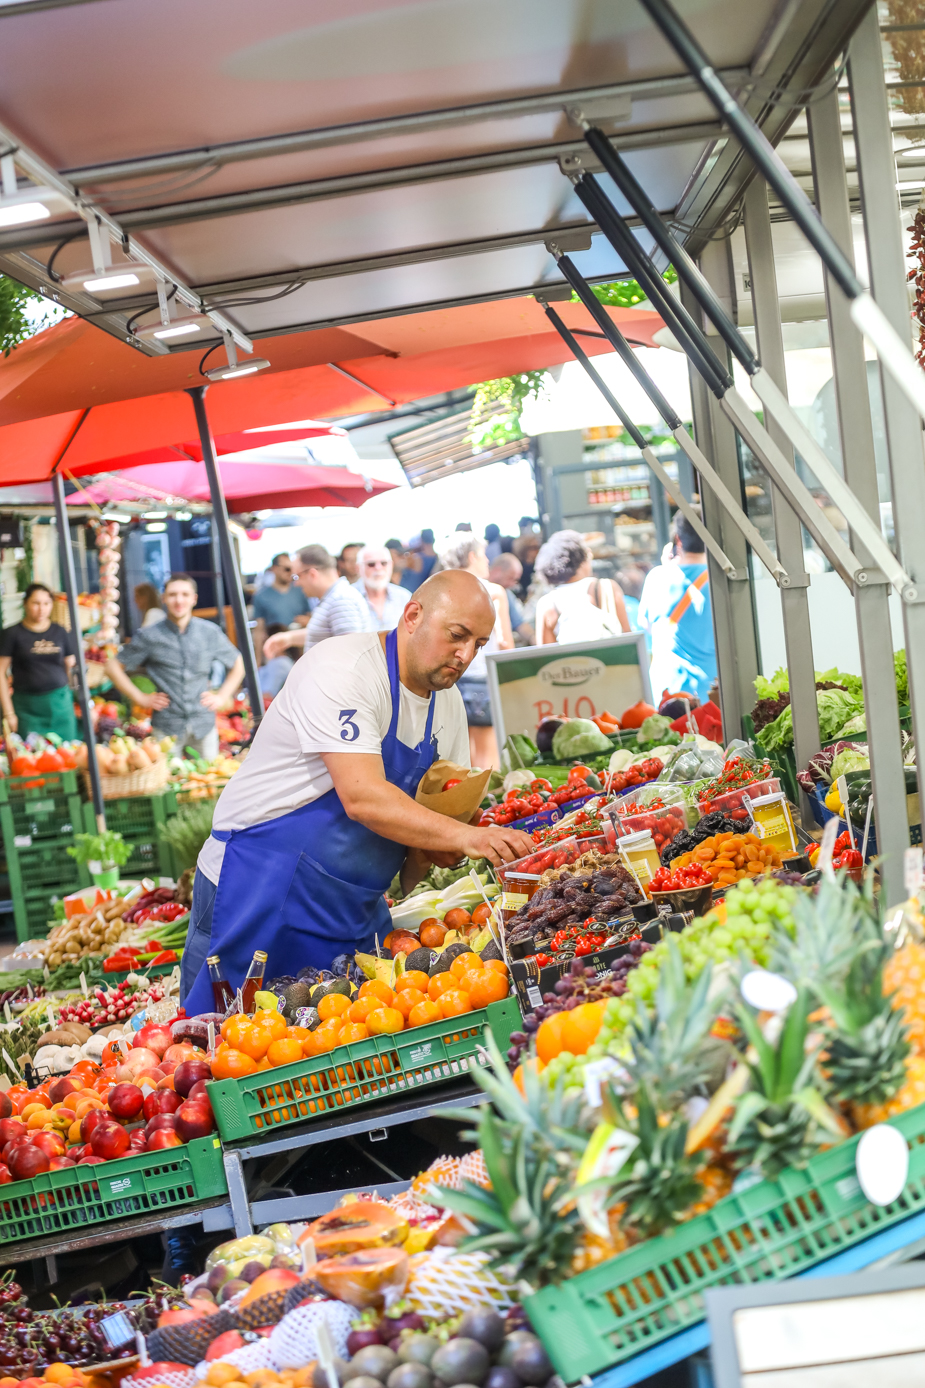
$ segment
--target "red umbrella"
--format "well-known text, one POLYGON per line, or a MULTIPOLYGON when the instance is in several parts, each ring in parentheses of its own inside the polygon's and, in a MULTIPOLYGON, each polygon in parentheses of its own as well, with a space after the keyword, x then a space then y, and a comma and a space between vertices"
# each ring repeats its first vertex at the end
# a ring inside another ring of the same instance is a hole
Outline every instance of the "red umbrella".
MULTIPOLYGON (((300 441, 313 437, 337 435, 346 437, 346 431, 327 423, 308 420, 296 426, 227 433, 213 437, 213 443, 216 454, 223 455, 270 447, 289 442, 300 441)), ((202 463, 203 451, 199 439, 182 443, 157 447, 136 453, 101 461, 98 465, 99 471, 135 468, 142 466, 168 464, 190 460, 202 463)))
MULTIPOLYGON (((394 488, 395 484, 366 478, 343 468, 267 462, 246 462, 222 460, 218 465, 222 488, 230 510, 240 512, 275 508, 329 506, 358 507, 373 496, 394 488)), ((128 474, 110 473, 75 492, 67 498, 70 504, 136 501, 140 498, 180 497, 189 501, 208 502, 212 499, 204 465, 193 462, 176 462, 150 466, 134 466, 128 474)))

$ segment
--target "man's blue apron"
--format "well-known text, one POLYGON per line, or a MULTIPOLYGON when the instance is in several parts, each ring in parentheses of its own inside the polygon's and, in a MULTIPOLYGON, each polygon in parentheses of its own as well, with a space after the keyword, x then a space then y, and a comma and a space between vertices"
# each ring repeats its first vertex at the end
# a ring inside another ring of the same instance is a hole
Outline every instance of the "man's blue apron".
MULTIPOLYGON (((256 949, 267 950, 266 979, 296 972, 307 965, 326 969, 337 954, 372 950, 376 932, 382 939, 391 927, 383 894, 402 865, 407 849, 348 818, 334 788, 318 799, 283 816, 236 831, 213 830, 213 836, 226 844, 214 905, 209 953, 219 955, 222 975, 235 989, 241 984, 256 949)), ((412 749, 397 738, 400 697, 396 632, 386 637, 386 654, 391 697, 391 721, 381 749, 386 779, 414 798, 420 779, 438 755, 432 736, 434 699, 431 695, 423 741, 412 749)), ((203 964, 185 1001, 187 1016, 214 1010, 214 1003, 207 967, 203 964)), ((341 734, 349 741, 349 721, 341 734)))

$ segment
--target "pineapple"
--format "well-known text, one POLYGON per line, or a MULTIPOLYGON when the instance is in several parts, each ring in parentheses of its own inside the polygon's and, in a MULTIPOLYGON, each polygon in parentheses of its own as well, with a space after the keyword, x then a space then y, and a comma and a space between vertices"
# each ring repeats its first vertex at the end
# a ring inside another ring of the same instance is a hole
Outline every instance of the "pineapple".
MULTIPOLYGON (((514 1281, 524 1280, 534 1288, 561 1281, 570 1272, 579 1232, 579 1215, 573 1199, 573 1178, 586 1138, 578 1132, 582 1095, 564 1093, 563 1079, 551 1090, 542 1085, 530 1066, 523 1070, 524 1095, 516 1088, 493 1036, 485 1038, 492 1068, 475 1071, 476 1079, 491 1098, 500 1117, 487 1105, 481 1108, 477 1130, 463 1135, 478 1142, 490 1188, 463 1179, 459 1189, 438 1189, 425 1198, 466 1217, 475 1228, 475 1234, 463 1239, 459 1246, 461 1254, 483 1252, 491 1256, 487 1266, 514 1281)), ((461 1118, 457 1110, 438 1111, 439 1116, 461 1118)))
POLYGON ((635 1113, 611 1094, 604 1102, 604 1116, 637 1137, 637 1145, 615 1179, 610 1196, 625 1206, 622 1224, 625 1229, 643 1237, 659 1234, 682 1221, 693 1206, 704 1198, 704 1188, 697 1175, 704 1161, 702 1155, 685 1153, 688 1124, 683 1112, 659 1115, 647 1090, 642 1088, 637 1092, 635 1113))
POLYGON ((752 1010, 741 1006, 736 1013, 750 1045, 745 1058, 751 1072, 751 1087, 737 1100, 728 1138, 729 1150, 739 1158, 743 1167, 758 1166, 766 1179, 775 1179, 788 1164, 803 1168, 826 1139, 826 1130, 839 1138, 846 1136, 846 1125, 827 1105, 819 1089, 813 1082, 820 1047, 807 1048, 810 1003, 808 991, 802 986, 774 1045, 765 1037, 752 1010))
POLYGON ((909 1040, 916 1055, 925 1055, 925 945, 909 941, 897 950, 886 965, 883 972, 883 987, 892 997, 892 1007, 904 1009, 909 1040))
POLYGON ((907 1059, 905 1066, 905 1081, 897 1092, 885 1102, 852 1105, 852 1116, 857 1127, 863 1129, 873 1126, 925 1102, 925 1056, 913 1055, 907 1059))

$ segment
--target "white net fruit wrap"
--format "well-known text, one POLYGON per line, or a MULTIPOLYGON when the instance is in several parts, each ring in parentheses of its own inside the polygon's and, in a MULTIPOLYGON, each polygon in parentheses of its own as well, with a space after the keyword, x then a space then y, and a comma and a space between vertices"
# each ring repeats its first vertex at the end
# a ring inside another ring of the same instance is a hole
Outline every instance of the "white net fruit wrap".
POLYGON ((515 1284, 488 1269, 488 1256, 482 1253, 456 1254, 451 1248, 439 1247, 432 1251, 414 1256, 410 1261, 409 1279, 405 1295, 412 1309, 426 1318, 443 1318, 488 1305, 499 1311, 507 1310, 518 1298, 515 1284))
POLYGON ((163 1385, 167 1388, 194 1388, 197 1381, 197 1373, 191 1368, 187 1372, 171 1371, 140 1377, 127 1376, 120 1381, 127 1388, 158 1388, 163 1385))
MULTIPOLYGON (((242 1376, 260 1369, 268 1368, 278 1372, 284 1369, 301 1368, 319 1356, 316 1332, 321 1321, 326 1320, 334 1354, 347 1359, 347 1338, 357 1313, 355 1308, 339 1301, 324 1301, 298 1307, 283 1317, 269 1336, 224 1355, 216 1362, 229 1363, 236 1367, 242 1376)), ((210 1362, 202 1361, 196 1366, 195 1375, 197 1380, 205 1379, 210 1362)), ((186 1384, 175 1388, 187 1388, 186 1384)))

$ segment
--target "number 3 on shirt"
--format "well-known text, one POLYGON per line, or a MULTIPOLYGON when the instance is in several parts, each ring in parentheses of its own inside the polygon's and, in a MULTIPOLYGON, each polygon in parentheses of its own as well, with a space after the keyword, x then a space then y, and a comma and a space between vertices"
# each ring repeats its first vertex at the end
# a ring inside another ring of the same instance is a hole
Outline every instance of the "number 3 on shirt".
POLYGON ((340 711, 338 717, 343 726, 340 733, 341 739, 350 742, 358 739, 360 731, 358 725, 352 720, 357 711, 356 709, 345 709, 340 711))

